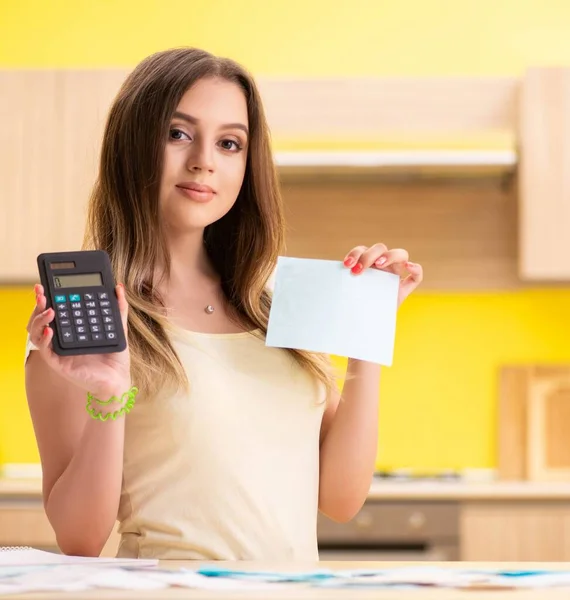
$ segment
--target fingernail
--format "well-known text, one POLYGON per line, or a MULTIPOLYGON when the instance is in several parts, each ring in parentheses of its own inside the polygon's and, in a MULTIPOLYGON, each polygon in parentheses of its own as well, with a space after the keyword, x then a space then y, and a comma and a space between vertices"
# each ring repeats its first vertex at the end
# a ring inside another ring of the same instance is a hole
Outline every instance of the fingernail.
POLYGON ((382 257, 378 260, 377 260, 375 264, 378 266, 382 266, 386 261, 387 260, 386 257, 382 257))
POLYGON ((352 257, 347 257, 344 261, 344 265, 348 267, 349 267, 353 264, 355 259, 352 257))
POLYGON ((45 326, 43 331, 43 335, 44 337, 48 335, 49 327, 47 326, 45 326))
POLYGON ((415 263, 408 261, 405 264, 405 266, 413 266, 411 267, 415 266, 415 263))
POLYGON ((363 268, 363 265, 360 263, 358 263, 351 269, 352 273, 357 274, 361 272, 363 268))

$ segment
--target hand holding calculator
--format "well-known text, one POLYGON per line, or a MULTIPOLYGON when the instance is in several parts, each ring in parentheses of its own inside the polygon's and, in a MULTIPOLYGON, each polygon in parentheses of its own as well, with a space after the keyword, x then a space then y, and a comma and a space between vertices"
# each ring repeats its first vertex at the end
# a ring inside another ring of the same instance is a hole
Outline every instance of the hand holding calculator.
POLYGON ((122 393, 131 387, 130 356, 126 341, 128 306, 123 287, 115 285, 108 256, 103 252, 82 251, 39 255, 38 260, 41 284, 36 286, 36 307, 27 326, 30 338, 48 365, 64 378, 80 388, 103 397, 122 393))
POLYGON ((108 255, 102 251, 78 251, 40 254, 37 259, 40 276, 46 297, 46 308, 52 308, 55 312, 55 318, 50 325, 54 331, 53 342, 54 353, 64 356, 70 355, 120 352, 126 348, 126 340, 122 325, 118 303, 114 290, 115 284, 108 255))

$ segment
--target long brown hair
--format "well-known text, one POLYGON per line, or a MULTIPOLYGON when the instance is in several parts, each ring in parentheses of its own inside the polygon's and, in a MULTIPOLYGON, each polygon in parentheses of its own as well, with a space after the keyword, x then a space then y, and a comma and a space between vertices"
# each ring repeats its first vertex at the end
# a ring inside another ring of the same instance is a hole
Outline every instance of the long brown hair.
MULTIPOLYGON (((219 77, 239 85, 246 97, 250 132, 247 162, 243 184, 235 204, 226 215, 205 229, 204 242, 210 259, 221 279, 222 290, 229 304, 242 323, 266 333, 271 299, 266 283, 284 247, 284 222, 282 202, 270 144, 270 136, 259 93, 252 76, 237 63, 194 48, 178 48, 154 54, 142 61, 126 79, 110 108, 103 139, 98 176, 89 203, 86 229, 83 247, 101 249, 109 253, 116 280, 124 283, 129 303, 128 333, 133 381, 150 395, 166 385, 188 386, 186 375, 167 334, 169 326, 162 301, 156 289, 155 268, 159 257, 165 257, 169 267, 167 248, 160 225, 159 190, 165 145, 171 118, 185 92, 201 78, 219 77)), ((289 350, 296 361, 329 389, 334 385, 334 376, 327 358, 321 355, 298 350, 289 350)))

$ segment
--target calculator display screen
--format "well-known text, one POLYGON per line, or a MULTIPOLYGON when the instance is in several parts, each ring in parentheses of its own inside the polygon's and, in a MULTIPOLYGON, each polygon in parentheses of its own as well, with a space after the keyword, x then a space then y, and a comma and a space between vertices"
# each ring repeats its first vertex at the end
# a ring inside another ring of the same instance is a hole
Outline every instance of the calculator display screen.
POLYGON ((102 277, 100 273, 87 273, 83 274, 75 274, 54 276, 54 284, 56 288, 82 287, 99 286, 103 286, 102 277))

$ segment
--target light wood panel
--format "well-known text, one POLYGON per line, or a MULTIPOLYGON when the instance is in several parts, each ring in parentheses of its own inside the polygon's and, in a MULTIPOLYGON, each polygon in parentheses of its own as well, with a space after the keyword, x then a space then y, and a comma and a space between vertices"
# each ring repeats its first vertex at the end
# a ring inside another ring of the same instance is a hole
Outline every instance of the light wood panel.
POLYGON ((14 503, 12 504, 1 504, 0 509, 0 546, 14 545, 19 546, 29 546, 47 548, 56 547, 55 534, 41 506, 14 503))
MULTIPOLYGON (((45 549, 50 551, 59 552, 56 539, 55 533, 45 513, 41 499, 36 502, 9 501, 0 502, 0 546, 27 546, 45 549)), ((99 556, 112 557, 116 556, 121 536, 117 533, 118 522, 99 556)))
POLYGON ((528 444, 527 453, 528 475, 529 479, 537 481, 570 481, 570 373, 566 369, 560 373, 548 379, 538 380, 531 380, 528 392, 528 407, 527 416, 528 444))
POLYGON ((259 78, 259 85, 274 136, 287 138, 316 136, 337 139, 348 136, 374 140, 379 136, 390 134, 436 135, 440 136, 480 134, 492 132, 513 133, 516 126, 517 100, 520 80, 516 78, 483 77, 415 78, 368 78, 302 79, 286 78, 277 79, 259 78))
POLYGON ((526 73, 521 90, 519 131, 520 149, 519 170, 520 192, 520 237, 519 250, 520 254, 519 269, 521 277, 530 280, 566 280, 570 278, 570 174, 570 68, 551 68, 547 69, 531 69, 526 73))
POLYGON ((53 216, 59 201, 58 193, 61 180, 62 153, 61 148, 62 116, 57 71, 32 72, 31 71, 0 72, 0 205, 1 209, 0 230, 0 268, 5 279, 18 279, 22 272, 29 273, 39 249, 51 246, 52 240, 60 238, 61 225, 53 216))
POLYGON ((2 280, 9 282, 31 281, 37 279, 36 256, 42 252, 78 249, 82 242, 85 212, 89 191, 96 175, 101 134, 108 107, 121 82, 123 73, 111 71, 0 71, 0 205, 1 209, 0 270, 2 280))
POLYGON ((80 247, 83 238, 87 201, 97 174, 101 142, 108 110, 126 74, 122 71, 109 70, 93 71, 60 71, 60 89, 62 113, 62 143, 59 151, 61 155, 61 174, 58 203, 58 213, 61 220, 61 238, 57 241, 58 249, 75 249, 80 247))
POLYGON ((480 180, 452 182, 438 181, 382 183, 355 179, 351 181, 284 182, 284 191, 288 227, 287 254, 293 256, 340 260, 352 246, 382 242, 391 247, 403 247, 410 251, 411 260, 423 264, 425 273, 422 289, 505 289, 519 286, 516 270, 516 196, 513 189, 505 189, 495 180, 480 180))
POLYGON ((461 561, 570 561, 570 509, 563 503, 498 503, 466 503, 461 509, 461 561))
POLYGON ((497 440, 497 475, 500 480, 525 480, 527 473, 526 461, 527 443, 527 404, 530 369, 518 366, 508 366, 500 368, 499 377, 499 384, 497 440))
POLYGON ((502 480, 570 481, 570 455, 568 439, 570 435, 570 365, 565 364, 553 365, 534 365, 509 365, 501 367, 499 374, 499 391, 497 436, 498 456, 498 477, 502 480))

